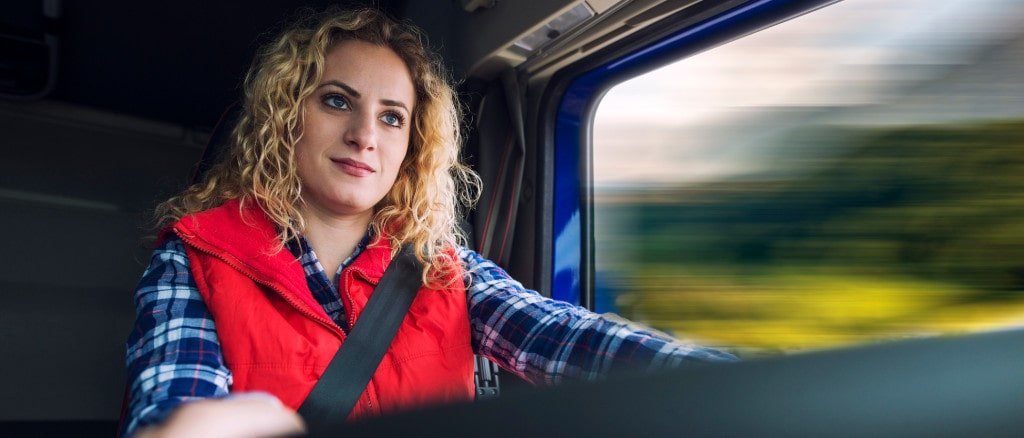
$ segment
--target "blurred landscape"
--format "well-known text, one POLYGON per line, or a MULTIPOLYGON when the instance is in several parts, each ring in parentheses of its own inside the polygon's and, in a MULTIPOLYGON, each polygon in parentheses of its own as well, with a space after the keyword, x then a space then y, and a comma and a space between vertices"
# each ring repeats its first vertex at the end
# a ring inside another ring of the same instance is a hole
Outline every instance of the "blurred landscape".
POLYGON ((646 89, 614 88, 604 100, 595 123, 594 183, 597 307, 698 342, 732 348, 753 355, 823 348, 907 337, 962 333, 1024 326, 1024 60, 1024 31, 1012 17, 1024 17, 1024 2, 1001 0, 966 2, 904 2, 903 19, 890 21, 916 31, 858 39, 829 32, 880 22, 893 13, 883 1, 849 0, 681 62, 673 74, 655 72, 637 83, 657 91, 656 77, 663 74, 679 94, 666 98, 687 109, 652 108, 650 100, 638 107, 629 107, 646 89), (758 71, 729 72, 731 67, 748 60, 771 72, 773 63, 793 63, 787 53, 812 65, 786 67, 756 88, 745 80, 758 71), (690 89, 677 83, 697 71, 717 74, 716 85, 690 89), (756 60, 756 52, 770 46, 781 60, 756 60), (802 69, 818 70, 811 80, 802 69))
POLYGON ((833 128, 831 134, 822 128, 797 141, 813 142, 815 138, 840 138, 852 143, 842 158, 803 165, 816 167, 803 177, 776 181, 734 182, 598 195, 596 215, 631 225, 629 234, 597 234, 598 247, 630 246, 632 263, 619 262, 604 286, 616 296, 610 306, 628 318, 640 320, 671 332, 730 345, 783 350, 823 347, 886 338, 982 330, 1024 324, 1024 130, 1024 120, 876 129, 833 128))

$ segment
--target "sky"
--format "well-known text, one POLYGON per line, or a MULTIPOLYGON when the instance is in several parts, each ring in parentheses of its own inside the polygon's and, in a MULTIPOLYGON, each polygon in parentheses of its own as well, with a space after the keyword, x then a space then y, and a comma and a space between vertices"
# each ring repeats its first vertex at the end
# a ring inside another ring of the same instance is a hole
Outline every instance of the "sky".
POLYGON ((898 105, 905 92, 958 66, 971 64, 981 48, 1019 35, 1024 18, 1024 0, 846 0, 622 83, 605 95, 598 108, 594 131, 594 171, 596 185, 636 184, 705 181, 758 170, 742 158, 760 133, 731 132, 727 146, 720 141, 730 122, 780 112, 796 113, 824 108, 898 105))

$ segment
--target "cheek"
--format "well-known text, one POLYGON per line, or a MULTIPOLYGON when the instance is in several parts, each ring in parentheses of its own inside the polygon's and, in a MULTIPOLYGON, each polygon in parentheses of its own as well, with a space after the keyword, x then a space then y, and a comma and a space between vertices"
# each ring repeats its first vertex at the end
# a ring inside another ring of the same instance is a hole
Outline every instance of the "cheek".
POLYGON ((301 140, 295 147, 293 153, 293 159, 296 171, 300 179, 306 179, 309 173, 308 159, 309 155, 307 149, 308 149, 301 140))
POLYGON ((391 149, 387 153, 386 159, 392 172, 397 175, 402 167, 403 163, 406 159, 410 149, 411 149, 407 141, 405 144, 391 149))
POLYGON ((388 166, 389 170, 386 175, 387 181, 385 193, 389 192, 403 178, 402 173, 403 160, 405 159, 405 154, 400 152, 388 156, 387 161, 391 164, 388 166))

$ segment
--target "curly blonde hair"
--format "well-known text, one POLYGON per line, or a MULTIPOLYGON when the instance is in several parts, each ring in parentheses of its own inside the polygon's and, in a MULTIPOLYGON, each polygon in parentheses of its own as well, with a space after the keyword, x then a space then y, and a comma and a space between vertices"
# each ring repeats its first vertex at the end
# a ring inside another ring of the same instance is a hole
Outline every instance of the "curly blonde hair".
POLYGON ((345 10, 329 9, 319 13, 308 12, 259 51, 245 78, 242 112, 233 130, 229 154, 199 182, 159 205, 155 211, 157 227, 163 228, 190 214, 216 207, 231 199, 240 199, 243 205, 255 201, 278 227, 279 251, 287 239, 297 237, 306 225, 299 209, 302 202, 301 187, 294 156, 295 146, 301 137, 303 102, 312 95, 322 79, 327 51, 340 40, 359 40, 391 49, 406 63, 417 95, 411 125, 410 146, 395 183, 387 194, 376 206, 370 225, 375 235, 389 237, 393 252, 405 244, 413 245, 418 259, 425 265, 423 276, 425 282, 449 277, 454 254, 447 250, 466 243, 458 219, 465 210, 471 208, 479 194, 480 178, 459 160, 461 141, 461 107, 438 56, 428 49, 419 30, 410 24, 393 21, 374 9, 345 10))

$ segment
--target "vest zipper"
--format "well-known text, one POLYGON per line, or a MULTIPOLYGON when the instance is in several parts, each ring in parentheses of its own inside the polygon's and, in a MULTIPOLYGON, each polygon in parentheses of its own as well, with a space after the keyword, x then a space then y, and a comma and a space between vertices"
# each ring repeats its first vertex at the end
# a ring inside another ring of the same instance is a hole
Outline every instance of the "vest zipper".
POLYGON ((341 289, 340 293, 343 300, 347 301, 345 304, 348 316, 347 323, 349 330, 354 326, 356 317, 355 311, 351 297, 349 294, 351 280, 353 280, 354 274, 358 273, 366 283, 370 283, 374 287, 371 289, 375 289, 376 285, 369 280, 368 276, 364 271, 354 267, 350 267, 345 270, 343 280, 345 284, 341 285, 341 289))
POLYGON ((343 307, 346 313, 346 328, 350 332, 355 322, 355 313, 353 301, 350 295, 349 289, 353 268, 349 267, 344 270, 342 274, 341 280, 338 284, 340 297, 343 302, 343 307))
POLYGON ((375 416, 380 414, 377 409, 374 408, 373 399, 377 396, 375 390, 373 390, 373 379, 370 380, 372 381, 368 383, 366 390, 367 396, 366 401, 368 412, 375 416))
POLYGON ((345 340, 346 334, 333 322, 307 309, 303 304, 298 302, 285 290, 272 283, 257 278, 232 260, 231 257, 224 256, 217 252, 199 243, 194 239, 176 228, 173 228, 174 232, 184 241, 194 248, 206 254, 221 260, 256 283, 260 284, 273 290, 294 308, 304 315, 326 327, 340 337, 341 342, 345 340))

